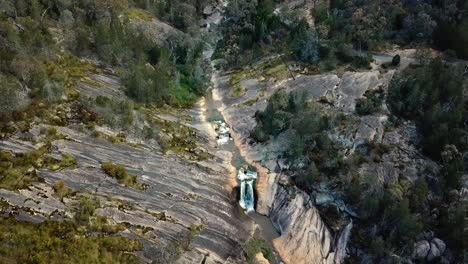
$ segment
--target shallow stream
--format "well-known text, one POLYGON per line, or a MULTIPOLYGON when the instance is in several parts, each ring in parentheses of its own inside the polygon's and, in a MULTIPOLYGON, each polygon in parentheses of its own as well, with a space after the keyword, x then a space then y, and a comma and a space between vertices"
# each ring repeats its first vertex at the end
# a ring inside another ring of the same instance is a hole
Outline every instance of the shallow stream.
MULTIPOLYGON (((273 257, 270 263, 275 264, 282 263, 276 252, 274 250, 273 243, 273 239, 277 238, 280 234, 273 225, 269 218, 254 211, 247 212, 242 210, 247 219, 253 220, 256 224, 257 228, 255 232, 255 237, 264 240, 273 252, 273 257)), ((205 98, 206 113, 207 121, 213 125, 217 122, 225 122, 222 113, 218 109, 220 108, 221 102, 215 101, 212 96, 212 90, 209 90, 205 98)), ((231 165, 238 171, 239 168, 248 166, 249 165, 241 154, 238 148, 234 143, 233 140, 229 140, 225 143, 218 146, 219 149, 229 151, 232 155, 231 165)), ((240 181, 237 179, 238 186, 240 186, 240 181)), ((241 188, 236 188, 238 192, 241 188)), ((236 197, 240 197, 239 193, 236 197)), ((255 187, 255 181, 253 185, 255 187)))
MULTIPOLYGON (((246 221, 253 221, 256 223, 255 238, 264 240, 269 247, 273 256, 269 263, 276 264, 283 263, 274 249, 273 242, 274 239, 280 236, 270 219, 266 216, 259 214, 254 210, 247 213, 246 211, 242 209, 238 203, 238 207, 242 212, 240 217, 246 221)), ((222 106, 222 102, 213 100, 213 89, 216 88, 212 86, 207 92, 205 98, 205 104, 206 110, 205 115, 206 119, 210 124, 221 123, 226 123, 222 114, 219 110, 222 106)), ((223 150, 229 151, 232 155, 231 164, 235 169, 236 173, 241 167, 247 168, 249 164, 247 162, 240 152, 234 141, 230 139, 218 147, 223 150)), ((213 85, 216 83, 217 74, 212 59, 214 52, 214 45, 208 45, 204 52, 204 57, 209 61, 213 72, 211 81, 213 85)), ((206 24, 209 26, 206 28, 207 32, 211 31, 211 26, 214 26, 214 31, 216 31, 217 26, 222 18, 222 12, 220 12, 218 16, 216 13, 211 16, 218 18, 210 22, 210 18, 207 19, 206 24)), ((227 1, 220 0, 224 8, 227 4, 227 1)), ((240 181, 237 179, 237 186, 240 186, 240 181)), ((255 200, 253 203, 256 204, 256 194, 254 194, 255 200)), ((255 186, 255 181, 254 179, 252 186, 255 186)), ((240 187, 233 190, 239 191, 240 187)), ((228 128, 230 124, 226 124, 228 128)), ((257 191, 254 188, 254 193, 257 191)), ((237 197, 240 197, 239 192, 237 197)))

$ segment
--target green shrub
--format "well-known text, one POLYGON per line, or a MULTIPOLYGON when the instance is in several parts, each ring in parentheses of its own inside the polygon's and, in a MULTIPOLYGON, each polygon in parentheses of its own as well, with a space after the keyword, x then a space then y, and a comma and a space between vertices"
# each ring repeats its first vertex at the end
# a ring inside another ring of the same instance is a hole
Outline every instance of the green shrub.
POLYGON ((0 188, 11 190, 23 189, 29 187, 34 182, 42 180, 37 175, 35 169, 42 168, 49 160, 43 157, 45 150, 36 150, 15 156, 9 152, 5 151, 0 151, 0 188))
POLYGON ((265 111, 256 114, 258 124, 254 131, 254 136, 256 136, 261 140, 265 138, 262 133, 269 135, 276 136, 288 128, 292 117, 291 109, 291 100, 293 100, 293 95, 289 95, 282 89, 273 94, 268 101, 268 105, 265 111))
POLYGON ((419 211, 424 208, 425 202, 427 198, 428 192, 429 191, 427 183, 425 179, 425 177, 419 177, 414 183, 411 189, 410 202, 411 208, 415 211, 419 211))
POLYGON ((6 76, 0 73, 0 83, 3 83, 0 86, 0 94, 2 95, 0 98, 0 114, 5 113, 12 112, 18 110, 21 105, 19 91, 20 93, 20 87, 14 78, 6 76))
POLYGON ((218 49, 222 50, 223 55, 231 66, 237 66, 248 61, 246 54, 255 55, 262 51, 260 47, 264 43, 269 43, 274 32, 279 31, 282 27, 278 17, 274 12, 274 2, 271 0, 263 0, 255 1, 242 0, 229 2, 224 13, 225 17, 220 26, 220 31, 223 38, 218 44, 218 49))
POLYGON ((422 67, 408 68, 399 75, 395 75, 391 82, 388 97, 388 102, 393 113, 404 118, 414 120, 423 136, 421 143, 424 152, 434 159, 440 160, 442 151, 446 145, 453 144, 459 149, 467 149, 468 143, 465 139, 468 135, 464 119, 468 110, 464 104, 463 89, 463 68, 452 65, 447 65, 439 59, 437 59, 422 67))
POLYGON ((96 236, 86 230, 76 228, 72 221, 63 221, 47 220, 41 224, 36 224, 8 219, 2 217, 0 220, 0 253, 1 251, 0 262, 5 263, 73 263, 138 263, 141 261, 132 253, 141 249, 143 244, 135 240, 115 235, 109 236, 96 236))
POLYGON ((57 180, 53 186, 53 188, 57 196, 61 199, 64 197, 66 197, 69 193, 70 192, 68 188, 63 180, 59 180, 58 182, 57 180))
MULTIPOLYGON (((90 218, 94 215, 94 211, 98 208, 100 207, 100 203, 99 199, 95 198, 86 197, 82 197, 76 205, 76 211, 74 217, 74 221, 79 225, 84 225, 86 226, 90 224, 90 218)), ((60 182, 58 187, 60 187, 60 182)))
POLYGON ((392 59, 392 63, 391 61, 392 66, 397 66, 399 65, 401 60, 400 55, 396 54, 398 55, 395 55, 392 59))
POLYGON ((315 164, 316 163, 312 161, 305 172, 297 176, 294 180, 298 186, 311 186, 316 183, 320 178, 320 172, 315 164))
POLYGON ((415 216, 411 214, 409 207, 409 202, 406 198, 394 204, 387 204, 385 210, 384 215, 384 219, 386 219, 386 230, 390 232, 394 231, 396 236, 394 242, 400 241, 413 242, 422 230, 422 225, 415 216))
POLYGON ((361 69, 371 69, 370 64, 371 61, 372 63, 372 56, 366 53, 362 53, 353 57, 353 61, 352 63, 353 67, 355 67, 361 69))
POLYGON ((359 115, 363 116, 364 115, 370 115, 378 112, 381 110, 384 98, 384 94, 382 90, 378 90, 366 91, 365 95, 365 98, 361 98, 357 99, 356 104, 356 111, 359 115))
POLYGON ((144 189, 144 185, 142 185, 137 183, 137 176, 128 173, 126 168, 122 166, 114 164, 110 162, 101 162, 101 167, 104 171, 107 174, 113 178, 117 179, 118 182, 127 186, 142 190, 144 189))
POLYGON ((257 125, 251 132, 250 137, 258 142, 264 142, 270 139, 270 136, 276 136, 288 129, 291 130, 294 136, 290 138, 291 142, 288 149, 285 149, 283 155, 294 160, 305 157, 311 162, 309 168, 301 171, 294 179, 295 183, 301 188, 305 190, 310 190, 314 183, 322 177, 336 177, 346 166, 342 155, 339 151, 339 147, 328 137, 327 132, 331 127, 330 118, 320 112, 319 106, 307 102, 305 93, 292 93, 288 94, 282 89, 272 95, 265 110, 256 114, 257 125))
POLYGON ((250 263, 254 263, 255 258, 256 254, 261 253, 262 253, 265 258, 271 261, 273 258, 273 254, 270 247, 265 243, 265 241, 258 239, 251 239, 244 245, 244 249, 247 255, 247 259, 250 263))

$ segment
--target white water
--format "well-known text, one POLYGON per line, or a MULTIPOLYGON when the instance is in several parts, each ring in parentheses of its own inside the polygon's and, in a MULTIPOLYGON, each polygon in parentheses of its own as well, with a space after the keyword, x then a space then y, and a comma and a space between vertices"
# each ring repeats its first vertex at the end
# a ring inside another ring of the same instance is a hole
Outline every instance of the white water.
POLYGON ((243 168, 240 168, 238 172, 238 179, 240 182, 240 198, 239 203, 241 207, 247 211, 247 213, 255 211, 254 207, 255 203, 254 190, 255 179, 257 178, 257 174, 256 172, 248 171, 245 173, 243 168))
MULTIPOLYGON (((238 174, 240 189, 239 206, 245 210, 247 216, 255 222, 257 226, 255 237, 259 237, 264 240, 269 245, 273 252, 273 258, 270 263, 275 264, 282 263, 278 255, 274 250, 272 241, 280 235, 273 225, 271 221, 268 217, 259 214, 255 212, 255 192, 254 187, 257 176, 256 172, 249 171, 242 176, 240 180, 238 174)), ((232 152, 231 165, 236 168, 242 168, 247 166, 248 164, 233 141, 229 133, 230 128, 225 122, 222 114, 219 110, 219 106, 220 102, 214 100, 212 94, 213 91, 211 87, 205 98, 207 120, 217 127, 217 144, 219 148, 232 152)), ((216 30, 217 25, 221 21, 222 17, 215 14, 216 19, 212 20, 207 19, 208 24, 207 31, 212 31, 211 28, 216 27, 212 30, 216 30)), ((214 52, 214 48, 210 45, 204 52, 204 57, 211 62, 212 69, 216 71, 211 58, 214 52)), ((212 73, 212 84, 216 83, 216 79, 217 73, 212 73)), ((227 4, 227 1, 221 1, 224 8, 227 4)))

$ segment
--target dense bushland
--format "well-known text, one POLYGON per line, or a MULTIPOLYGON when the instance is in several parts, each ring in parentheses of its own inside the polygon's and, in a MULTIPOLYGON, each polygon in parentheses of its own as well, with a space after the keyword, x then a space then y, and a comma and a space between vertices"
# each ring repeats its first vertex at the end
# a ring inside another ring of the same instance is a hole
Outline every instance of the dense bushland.
MULTIPOLYGON (((282 89, 272 95, 265 110, 256 113, 257 126, 251 131, 251 137, 257 142, 263 143, 272 140, 280 140, 280 133, 288 133, 291 144, 284 151, 282 157, 292 162, 289 170, 293 184, 309 193, 314 193, 322 181, 338 186, 349 205, 357 210, 361 218, 357 223, 358 228, 353 236, 353 242, 366 248, 371 244, 369 251, 375 261, 390 261, 394 253, 401 255, 412 255, 412 248, 406 247, 419 239, 422 232, 428 229, 438 230, 438 234, 447 242, 454 251, 456 259, 460 256, 463 245, 450 227, 461 232, 465 221, 461 218, 463 203, 454 203, 450 210, 443 209, 437 222, 433 222, 430 209, 436 206, 428 201, 429 185, 424 176, 412 183, 402 178, 390 183, 385 183, 374 174, 359 175, 358 169, 363 162, 374 162, 373 152, 380 153, 391 151, 389 146, 372 142, 366 143, 370 153, 362 153, 358 150, 352 155, 344 158, 343 146, 330 137, 337 127, 351 124, 346 121, 348 117, 328 111, 315 104, 307 101, 304 94, 288 93, 282 89), (379 223, 379 229, 368 228, 374 223, 379 223)), ((426 153, 442 163, 441 178, 449 200, 449 191, 459 187, 461 176, 466 170, 466 145, 467 133, 465 123, 467 119, 466 105, 463 99, 463 69, 434 60, 431 64, 412 67, 395 76, 391 83, 387 102, 397 116, 414 120, 421 132, 421 145, 426 153)), ((372 114, 379 111, 384 99, 383 91, 376 90, 366 94, 367 99, 357 101, 357 112, 363 115, 372 114)), ((325 220, 330 216, 327 206, 323 211, 325 220)))
POLYGON ((407 69, 392 80, 388 97, 389 104, 395 114, 404 118, 414 120, 418 126, 419 130, 422 135, 421 146, 425 153, 431 157, 442 162, 444 166, 445 181, 449 188, 457 188, 460 183, 460 177, 467 168, 463 168, 464 163, 462 157, 468 148, 468 132, 466 124, 468 117, 468 107, 463 96, 464 84, 463 67, 444 64, 440 59, 436 59, 426 65, 407 69))
POLYGON ((228 67, 236 67, 244 65, 269 55, 281 54, 300 63, 314 65, 326 70, 335 68, 339 58, 344 63, 351 63, 358 68, 368 66, 370 58, 345 46, 339 47, 328 41, 309 26, 307 21, 296 16, 288 10, 275 11, 274 6, 282 1, 263 0, 253 1, 240 0, 230 2, 225 11, 225 18, 221 25, 222 38, 218 45, 218 53, 223 54, 223 58, 227 60, 228 67))
POLYGON ((119 231, 125 229, 125 225, 109 225, 105 217, 95 216, 94 211, 99 205, 99 200, 83 196, 76 205, 76 210, 74 218, 61 221, 50 220, 37 224, 0 217, 0 253, 1 251, 0 262, 5 263, 120 263, 139 263, 139 259, 132 253, 139 250, 143 247, 139 241, 117 235, 119 231))
POLYGON ((311 190, 312 185, 322 179, 333 178, 337 176, 344 167, 343 157, 339 150, 339 146, 331 141, 327 134, 332 128, 332 119, 328 116, 320 112, 319 106, 306 102, 306 94, 296 93, 287 93, 283 90, 278 90, 269 100, 268 105, 265 111, 256 113, 257 125, 251 133, 251 137, 257 141, 264 142, 279 135, 280 133, 289 129, 292 130, 294 137, 289 149, 285 151, 284 155, 294 160, 298 160, 305 159, 307 164, 306 168, 301 168, 299 173, 294 179, 297 185, 306 190, 311 190))
POLYGON ((351 43, 356 50, 374 50, 382 47, 391 42, 405 45, 411 43, 418 45, 425 43, 434 44, 443 50, 450 49, 460 57, 466 58, 468 54, 468 32, 466 11, 468 4, 463 0, 455 1, 446 0, 436 1, 369 1, 351 0, 353 1, 335 0, 331 1, 321 1, 316 5, 315 12, 317 30, 322 38, 328 39, 336 43, 351 43))
POLYGON ((28 97, 52 102, 60 100, 68 89, 73 89, 77 81, 86 76, 87 72, 97 70, 82 63, 68 61, 79 61, 76 57, 98 59, 106 65, 116 68, 123 78, 127 95, 136 101, 148 104, 182 106, 190 106, 202 92, 206 85, 205 70, 202 55, 203 45, 193 25, 198 25, 192 21, 200 18, 202 1, 187 2, 183 1, 97 1, 49 1, 41 0, 21 1, 2 1, 0 16, 0 78, 5 85, 0 88, 5 102, 0 109, 2 113, 21 110, 27 103, 28 97), (158 43, 147 35, 144 28, 131 25, 133 20, 142 20, 150 25, 156 15, 190 34, 175 30, 169 35, 168 39, 158 43))
POLYGON ((394 43, 405 46, 433 46, 447 52, 448 57, 457 56, 463 58, 468 57, 468 32, 466 10, 468 5, 463 1, 434 1, 430 3, 423 1, 364 1, 358 0, 346 1, 338 0, 330 1, 320 0, 314 5, 313 12, 315 27, 311 28, 305 20, 296 16, 294 12, 285 8, 280 8, 283 1, 263 0, 248 1, 246 0, 230 1, 225 11, 225 18, 221 25, 222 38, 218 45, 218 54, 223 54, 223 58, 227 60, 228 67, 239 67, 269 55, 282 54, 301 63, 310 64, 324 70, 330 70, 341 64, 346 65, 350 64, 355 68, 368 68, 371 59, 367 52, 382 49, 394 43))

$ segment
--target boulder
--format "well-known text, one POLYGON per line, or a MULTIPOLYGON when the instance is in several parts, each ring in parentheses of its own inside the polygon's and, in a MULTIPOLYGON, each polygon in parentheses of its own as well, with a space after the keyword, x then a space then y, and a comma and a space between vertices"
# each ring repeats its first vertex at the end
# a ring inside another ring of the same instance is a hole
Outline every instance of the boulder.
POLYGON ((333 237, 329 230, 321 218, 317 209, 305 205, 309 199, 308 195, 302 191, 296 190, 292 195, 287 189, 279 187, 270 214, 270 218, 273 224, 280 232, 281 236, 274 240, 274 246, 281 257, 286 263, 307 264, 312 259, 316 260, 316 263, 324 263, 331 250, 333 237))
POLYGON ((445 241, 444 243, 441 239, 437 238, 434 238, 431 242, 431 244, 435 244, 439 250, 442 256, 442 253, 443 255, 446 249, 446 246, 445 241))
POLYGON ((380 142, 382 139, 382 135, 384 131, 384 124, 387 119, 387 116, 365 116, 361 118, 361 121, 355 136, 355 145, 359 145, 369 141, 375 141, 380 142))
POLYGON ((427 260, 430 261, 431 261, 437 257, 438 257, 442 254, 435 243, 431 243, 429 252, 427 256, 427 260))
POLYGON ((405 168, 402 173, 402 176, 409 181, 413 183, 415 181, 419 178, 418 173, 419 172, 418 168, 414 165, 410 165, 406 167, 405 168))
POLYGON ((212 15, 214 11, 214 9, 212 5, 207 5, 203 10, 203 14, 207 16, 212 15))
POLYGON ((425 259, 429 252, 431 248, 431 247, 430 243, 426 240, 421 240, 416 243, 414 247, 414 251, 413 254, 414 258, 419 259, 425 259))

